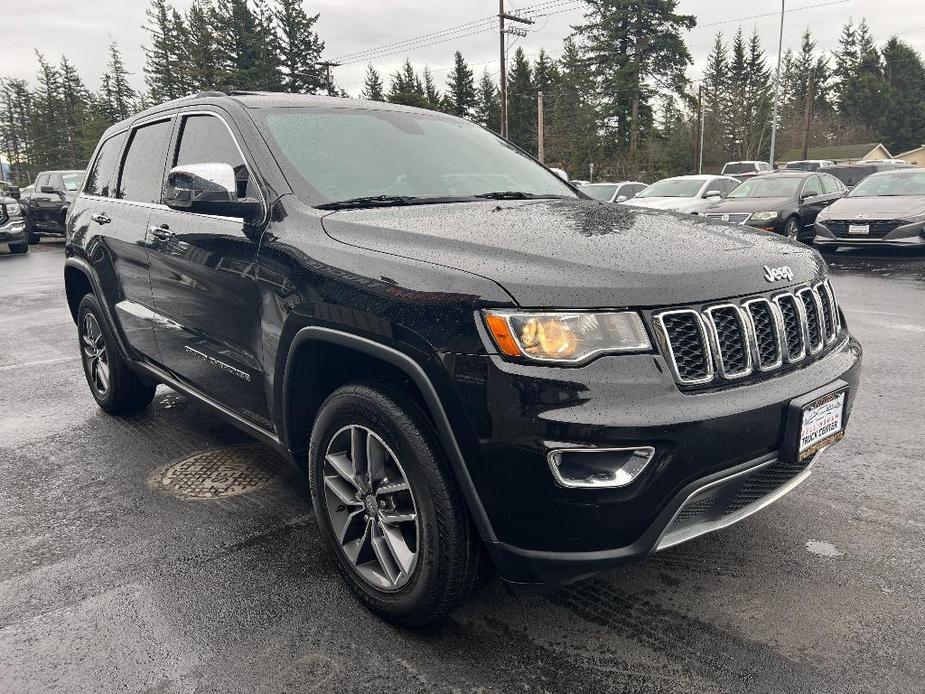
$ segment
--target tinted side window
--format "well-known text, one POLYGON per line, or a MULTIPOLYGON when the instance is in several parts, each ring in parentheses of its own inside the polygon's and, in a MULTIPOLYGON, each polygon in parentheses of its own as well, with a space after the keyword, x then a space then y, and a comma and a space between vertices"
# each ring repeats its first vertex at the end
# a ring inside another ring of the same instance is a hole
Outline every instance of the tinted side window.
POLYGON ((180 139, 173 166, 208 163, 224 163, 230 165, 235 171, 239 197, 258 197, 252 187, 248 170, 235 142, 224 122, 216 117, 205 115, 194 115, 184 118, 180 139))
POLYGON ((41 174, 37 179, 34 185, 34 191, 41 193, 41 187, 48 185, 48 174, 41 174))
POLYGON ((841 192, 841 187, 839 182, 834 178, 828 175, 820 175, 819 178, 822 182, 823 190, 826 194, 833 194, 841 192))
POLYGON ((119 181, 118 197, 122 199, 150 203, 160 202, 165 162, 172 122, 168 120, 140 127, 134 130, 125 156, 119 181))
POLYGON ((819 176, 813 176, 806 180, 803 190, 803 196, 822 195, 822 187, 819 181, 819 176))
POLYGON ((127 133, 121 133, 110 138, 102 144, 96 159, 88 173, 83 192, 90 195, 109 197, 115 197, 119 158, 127 133))

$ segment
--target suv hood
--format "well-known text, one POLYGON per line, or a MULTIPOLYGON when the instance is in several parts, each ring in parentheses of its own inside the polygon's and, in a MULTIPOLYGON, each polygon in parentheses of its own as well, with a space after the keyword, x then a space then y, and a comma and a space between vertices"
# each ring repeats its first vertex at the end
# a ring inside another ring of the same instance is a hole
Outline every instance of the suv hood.
POLYGON ((329 236, 348 244, 446 266, 487 277, 502 285, 520 305, 527 307, 599 308, 650 307, 702 302, 760 292, 786 286, 786 282, 768 284, 763 266, 790 266, 796 283, 819 279, 825 272, 824 260, 810 248, 765 232, 667 212, 655 212, 582 200, 541 200, 508 202, 478 202, 340 211, 325 216, 322 222, 329 236))
POLYGON ((850 220, 863 218, 873 220, 914 219, 925 215, 925 196, 900 196, 892 197, 882 196, 880 197, 848 197, 840 199, 824 210, 820 220, 825 219, 845 219, 850 220))

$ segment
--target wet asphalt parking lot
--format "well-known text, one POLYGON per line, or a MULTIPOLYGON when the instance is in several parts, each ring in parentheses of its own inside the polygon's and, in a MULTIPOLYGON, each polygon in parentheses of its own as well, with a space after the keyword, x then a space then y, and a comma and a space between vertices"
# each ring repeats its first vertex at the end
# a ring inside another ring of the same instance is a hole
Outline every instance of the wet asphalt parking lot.
POLYGON ((846 440, 823 455, 806 482, 774 505, 732 527, 540 598, 512 598, 496 582, 479 592, 443 627, 416 633, 384 625, 352 600, 322 547, 309 504, 305 481, 272 454, 195 403, 162 387, 147 412, 118 420, 98 411, 88 391, 77 355, 76 335, 62 291, 63 244, 47 240, 23 257, 0 252, 0 692, 248 692, 770 692, 925 692, 925 294, 925 254, 841 251, 833 260, 833 282, 851 328, 866 348, 863 381, 846 440), (241 493, 221 498, 187 498, 201 457, 176 469, 171 463, 217 449, 257 462, 235 478, 216 481, 241 493))

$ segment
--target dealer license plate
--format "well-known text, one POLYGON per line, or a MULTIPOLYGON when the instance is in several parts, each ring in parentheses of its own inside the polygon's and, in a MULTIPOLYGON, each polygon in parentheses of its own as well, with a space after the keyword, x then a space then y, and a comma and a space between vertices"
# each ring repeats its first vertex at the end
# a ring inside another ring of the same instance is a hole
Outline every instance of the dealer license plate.
POLYGON ((848 234, 859 235, 868 235, 870 230, 869 224, 849 224, 848 229, 848 234))
POLYGON ((799 460, 804 460, 825 447, 840 440, 844 437, 844 408, 846 392, 842 391, 824 396, 814 401, 803 409, 799 447, 799 460))

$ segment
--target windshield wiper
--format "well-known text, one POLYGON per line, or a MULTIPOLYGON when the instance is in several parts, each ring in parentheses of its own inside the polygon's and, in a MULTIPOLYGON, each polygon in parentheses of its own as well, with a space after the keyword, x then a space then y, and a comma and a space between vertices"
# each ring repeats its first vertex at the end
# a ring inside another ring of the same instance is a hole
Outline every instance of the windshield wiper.
POLYGON ((537 194, 519 191, 498 191, 473 195, 472 197, 477 198, 500 200, 540 199, 559 198, 564 198, 565 196, 549 194, 537 194))
POLYGON ((373 196, 366 196, 353 198, 321 204, 316 207, 320 209, 338 209, 368 207, 409 205, 417 203, 423 200, 431 200, 426 198, 420 198, 415 196, 395 195, 377 195, 373 196))

